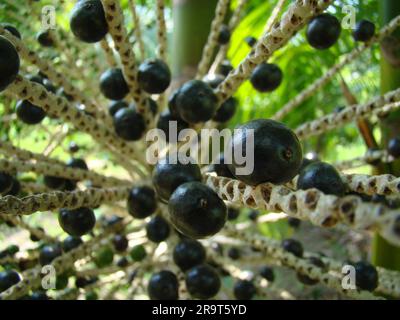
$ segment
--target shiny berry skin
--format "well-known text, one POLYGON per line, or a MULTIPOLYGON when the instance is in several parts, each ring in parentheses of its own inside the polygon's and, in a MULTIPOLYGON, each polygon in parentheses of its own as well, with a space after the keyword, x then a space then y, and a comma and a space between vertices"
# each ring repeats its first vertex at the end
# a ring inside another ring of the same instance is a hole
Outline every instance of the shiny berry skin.
POLYGON ((159 94, 163 92, 167 89, 170 84, 171 80, 171 73, 169 68, 167 64, 163 61, 159 59, 151 59, 145 61, 141 63, 138 69, 138 78, 139 86, 145 91, 150 94, 159 94))
POLYGON ((258 218, 260 214, 261 213, 257 210, 250 210, 249 214, 248 212, 248 217, 250 220, 255 222, 255 220, 256 222, 258 218))
POLYGON ((91 0, 87 1, 80 1, 76 3, 71 13, 70 20, 70 27, 73 34, 80 40, 84 42, 90 43, 94 43, 99 41, 104 38, 108 31, 108 27, 107 22, 105 18, 105 14, 104 9, 100 0, 91 0))
POLYGON ((178 243, 175 247, 173 251, 173 259, 176 265, 183 271, 185 271, 197 265, 201 264, 205 261, 206 257, 206 253, 205 249, 201 243, 195 240, 189 239, 184 239, 178 243))
POLYGON ((268 266, 264 266, 260 268, 259 272, 260 276, 267 280, 271 282, 273 282, 275 278, 275 276, 274 272, 272 268, 268 266))
POLYGON ((146 127, 145 121, 143 116, 137 112, 136 108, 131 105, 130 107, 121 109, 114 115, 113 120, 115 130, 117 135, 121 138, 127 141, 135 141, 140 140, 144 133, 145 133, 146 127))
POLYGON ((171 221, 175 228, 187 237, 194 238, 202 238, 214 235, 222 229, 227 219, 227 209, 225 204, 212 189, 205 185, 197 181, 193 182, 188 182, 179 186, 171 196, 168 206, 169 213, 171 221))
POLYGON ((176 101, 177 110, 181 118, 188 123, 194 124, 208 121, 215 115, 217 108, 217 98, 211 87, 202 81, 198 80, 192 80, 185 83, 180 89, 176 101))
POLYGON ((278 184, 282 184, 291 181, 298 173, 303 158, 301 145, 296 135, 291 130, 281 123, 267 119, 257 119, 249 122, 237 128, 230 143, 230 149, 233 155, 239 150, 246 155, 246 146, 250 140, 251 135, 254 135, 254 168, 252 172, 248 174, 237 172, 237 169, 243 166, 236 163, 234 156, 232 164, 228 164, 230 171, 237 179, 241 180, 247 184, 256 185, 267 182, 278 184))
POLYGON ((218 109, 212 120, 220 123, 224 123, 230 120, 234 115, 236 111, 237 107, 237 101, 234 97, 230 97, 223 103, 222 104, 218 109))
POLYGON ((165 240, 169 237, 170 233, 170 227, 168 223, 165 219, 160 216, 155 216, 148 222, 145 229, 146 229, 146 234, 149 240, 156 243, 159 243, 165 240))
POLYGON ((8 270, 0 272, 0 292, 2 292, 6 290, 16 284, 21 281, 21 277, 20 276, 16 271, 12 270, 8 270))
POLYGON ((69 236, 65 238, 62 243, 62 248, 64 252, 68 252, 76 248, 82 244, 83 244, 82 238, 73 236, 69 236))
POLYGON ((251 300, 256 294, 256 288, 252 282, 247 280, 240 280, 235 283, 234 288, 234 295, 237 300, 251 300))
POLYGON ((321 191, 326 194, 340 196, 345 195, 346 187, 339 174, 337 170, 331 165, 327 163, 321 162, 317 162, 310 164, 300 172, 297 183, 297 189, 307 190, 308 189, 315 188, 321 191))
POLYGON ((219 32, 217 40, 219 45, 225 45, 229 43, 231 35, 231 33, 228 26, 226 25, 222 25, 219 32))
POLYGON ((254 69, 251 75, 250 80, 251 83, 256 90, 260 92, 269 92, 273 91, 278 88, 281 83, 283 78, 283 74, 281 70, 277 65, 273 64, 265 63, 261 63, 254 69))
POLYGON ((73 158, 69 160, 68 160, 66 164, 66 166, 72 168, 76 168, 84 170, 88 170, 89 169, 86 163, 83 159, 77 158, 73 158))
POLYGON ((39 255, 39 262, 42 266, 50 264, 56 258, 62 255, 62 249, 60 245, 58 244, 50 244, 52 245, 47 245, 43 247, 42 248, 39 255))
POLYGON ((286 239, 282 241, 282 248, 286 251, 300 258, 303 256, 303 248, 302 244, 298 241, 293 239, 286 239))
POLYGON ((334 45, 337 41, 340 35, 341 31, 341 26, 339 20, 335 17, 329 14, 324 13, 312 19, 308 25, 307 29, 306 34, 307 39, 310 45, 316 49, 323 50, 327 49, 334 45))
POLYGON ((0 194, 4 194, 10 191, 12 187, 13 183, 13 177, 7 173, 3 172, 0 172, 0 194))
POLYGON ((129 260, 124 256, 120 258, 119 258, 116 263, 117 266, 121 268, 124 268, 128 266, 129 264, 129 260))
POLYGON ((166 270, 161 271, 153 274, 150 279, 148 285, 147 291, 151 300, 177 300, 179 295, 179 285, 178 280, 175 274, 170 271, 166 270))
POLYGON ((176 131, 173 129, 176 124, 176 130, 178 134, 176 137, 177 140, 180 131, 189 127, 189 124, 184 121, 178 117, 172 115, 169 109, 165 109, 160 115, 157 124, 157 128, 161 130, 165 135, 165 141, 172 143, 176 143, 177 141, 170 140, 170 139, 169 131, 171 127, 171 130, 176 131))
POLYGON ((128 86, 126 82, 121 69, 117 68, 112 68, 105 71, 100 77, 100 89, 103 95, 107 98, 111 100, 121 100, 128 94, 129 90, 128 86))
POLYGON ((92 209, 82 207, 75 209, 61 209, 59 213, 58 220, 60 225, 62 229, 70 235, 79 237, 88 233, 94 228, 96 222, 96 218, 92 209))
POLYGON ((168 97, 168 108, 172 116, 181 118, 180 117, 177 108, 176 101, 179 93, 179 89, 174 90, 176 91, 171 92, 173 93, 168 97))
POLYGON ((129 243, 127 238, 123 235, 116 234, 113 238, 112 242, 115 250, 118 252, 123 252, 127 250, 129 243))
POLYGON ((219 276, 215 269, 208 265, 203 264, 194 267, 186 272, 185 280, 187 289, 190 294, 193 298, 200 299, 209 299, 215 296, 219 292, 221 285, 220 277, 219 276))
POLYGON ((40 45, 44 47, 53 47, 55 44, 54 40, 51 34, 50 30, 43 30, 45 31, 40 31, 36 36, 36 38, 40 45))
POLYGON ((370 21, 363 19, 357 23, 354 30, 353 31, 353 36, 354 40, 363 42, 367 42, 368 41, 374 36, 375 32, 375 24, 370 21))
POLYGON ((378 279, 379 278, 378 273, 375 267, 367 262, 361 261, 359 262, 358 262, 353 265, 355 269, 356 283, 357 288, 362 290, 373 291, 377 287, 379 282, 378 279))
POLYGON ((230 220, 236 220, 240 214, 240 210, 237 208, 233 207, 229 206, 231 207, 228 207, 227 215, 227 219, 230 220))
POLYGON ((256 38, 251 36, 248 36, 244 39, 245 41, 248 45, 249 47, 253 47, 257 42, 257 39, 256 38))
POLYGON ((127 203, 127 207, 129 214, 135 218, 143 219, 149 216, 154 213, 157 207, 157 201, 155 191, 151 188, 147 186, 139 186, 131 189, 128 198, 127 203))
POLYGON ((25 123, 26 124, 33 125, 41 123, 44 118, 45 118, 46 114, 46 113, 43 109, 39 107, 34 105, 27 100, 19 100, 16 105, 16 112, 18 119, 25 123))
POLYGON ((392 156, 396 158, 399 158, 400 156, 400 137, 395 137, 390 140, 388 144, 388 153, 392 156))
MULTIPOLYGON (((306 285, 314 285, 318 283, 320 281, 311 278, 301 273, 297 273, 297 277, 300 282, 306 285)), ((314 257, 310 257, 307 259, 310 264, 311 264, 322 269, 325 269, 326 267, 322 260, 320 258, 314 257)))
POLYGON ((130 105, 126 102, 122 100, 117 100, 119 101, 114 101, 109 105, 108 109, 109 115, 113 117, 118 111, 124 108, 128 108, 129 106, 130 105))
POLYGON ((80 149, 79 145, 77 144, 73 141, 72 140, 69 144, 68 148, 69 152, 74 153, 78 152, 80 149))
POLYGON ((44 183, 47 187, 51 189, 55 189, 60 190, 64 188, 66 183, 66 179, 59 177, 48 176, 44 176, 44 183))
POLYGON ((180 163, 178 159, 174 156, 169 157, 167 156, 159 160, 153 171, 152 178, 153 184, 159 197, 163 200, 168 201, 173 192, 182 184, 187 182, 194 181, 201 181, 202 179, 200 168, 197 164, 193 164, 189 162, 188 164, 184 164, 180 163))
POLYGON ((21 39, 21 35, 20 33, 15 26, 7 23, 1 23, 0 26, 2 27, 9 32, 14 36, 18 38, 19 39, 21 39))
POLYGON ((223 75, 217 74, 208 74, 203 78, 203 82, 204 82, 210 86, 210 87, 214 89, 218 87, 218 85, 222 83, 223 82, 225 78, 223 75))
POLYGON ((130 251, 130 253, 129 253, 132 260, 138 262, 143 260, 147 255, 147 253, 143 245, 135 245, 130 251))
POLYGON ((238 260, 240 258, 241 254, 240 250, 237 248, 233 247, 229 249, 227 253, 228 257, 232 259, 233 260, 238 260))
POLYGON ((78 288, 83 288, 91 284, 97 283, 98 279, 97 277, 77 277, 75 281, 75 286, 78 288))

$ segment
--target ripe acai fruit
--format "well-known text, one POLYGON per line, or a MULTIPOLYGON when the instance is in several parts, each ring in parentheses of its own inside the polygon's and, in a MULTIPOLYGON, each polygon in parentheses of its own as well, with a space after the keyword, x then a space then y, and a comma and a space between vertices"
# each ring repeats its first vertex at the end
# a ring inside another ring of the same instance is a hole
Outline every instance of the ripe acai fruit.
POLYGON ((190 269, 186 272, 185 280, 187 289, 190 294, 193 298, 200 299, 209 299, 215 296, 219 292, 221 285, 221 281, 219 276, 215 269, 210 266, 205 264, 201 264, 190 269))
POLYGON ((33 104, 27 100, 19 100, 16 105, 16 112, 18 119, 19 119, 26 124, 32 125, 37 124, 38 124, 45 118, 46 114, 46 112, 41 108, 33 104))
POLYGON ((267 119, 257 119, 249 122, 237 128, 230 142, 230 149, 233 155, 238 152, 250 162, 254 160, 254 167, 251 172, 251 163, 247 163, 248 172, 241 173, 237 170, 242 168, 243 164, 239 165, 234 156, 232 160, 232 164, 228 164, 230 171, 236 178, 250 185, 256 185, 267 182, 280 184, 288 182, 297 175, 303 158, 301 146, 297 137, 291 130, 281 123, 267 119), (252 137, 254 137, 254 149, 251 144, 252 137))
POLYGON ((255 89, 260 92, 269 92, 273 91, 278 88, 282 81, 283 74, 280 68, 275 64, 261 63, 254 69, 251 75, 250 81, 255 89))
POLYGON ((225 204, 211 188, 199 182, 188 182, 179 186, 171 196, 168 206, 171 221, 175 228, 184 235, 191 238, 202 238, 216 234, 224 225, 227 219, 227 209, 225 204))
POLYGON ((157 201, 155 191, 151 188, 147 186, 138 186, 133 188, 132 188, 129 194, 127 202, 127 207, 129 214, 135 218, 143 219, 149 216, 154 213, 157 207, 157 201))
POLYGON ((159 59, 153 59, 144 61, 139 67, 138 70, 138 79, 139 85, 142 89, 148 93, 153 94, 159 94, 165 91, 168 87, 171 81, 171 73, 167 64, 163 61, 159 59))
POLYGON ((117 68, 111 68, 102 73, 100 77, 100 89, 103 95, 107 98, 111 100, 121 100, 129 93, 129 89, 121 69, 117 68))
POLYGON ((115 131, 118 136, 123 139, 127 141, 136 141, 140 139, 143 135, 146 129, 145 119, 142 114, 138 113, 134 105, 129 106, 131 107, 121 109, 114 115, 113 120, 115 131))
POLYGON ((20 61, 19 56, 13 44, 4 37, 0 35, 0 92, 10 85, 15 79, 19 71, 20 65, 20 61))
POLYGON ((88 208, 82 207, 75 209, 61 209, 59 213, 58 221, 62 229, 70 235, 79 237, 88 233, 92 230, 96 222, 96 219, 93 210, 88 208))
POLYGON ((103 6, 100 0, 88 0, 86 1, 78 1, 75 5, 71 13, 70 20, 70 27, 73 34, 80 40, 84 42, 90 43, 94 43, 99 41, 104 38, 108 31, 108 27, 103 6))
POLYGON ((151 300, 177 300, 179 295, 179 285, 178 280, 175 274, 170 271, 166 270, 161 271, 153 274, 150 279, 148 285, 147 291, 151 300))
POLYGON ((312 19, 308 25, 307 29, 306 34, 307 39, 310 45, 315 48, 321 50, 327 49, 334 45, 337 41, 340 35, 341 31, 341 25, 338 19, 330 14, 324 13, 312 19))
POLYGON ((197 265, 201 264, 205 261, 206 257, 206 253, 205 249, 201 243, 195 240, 189 239, 184 239, 177 244, 174 249, 173 254, 173 259, 175 263, 181 270, 185 271, 197 265))
POLYGON ((363 19, 357 23, 354 30, 353 31, 353 36, 354 40, 364 42, 368 41, 374 36, 375 32, 375 25, 371 21, 363 19))

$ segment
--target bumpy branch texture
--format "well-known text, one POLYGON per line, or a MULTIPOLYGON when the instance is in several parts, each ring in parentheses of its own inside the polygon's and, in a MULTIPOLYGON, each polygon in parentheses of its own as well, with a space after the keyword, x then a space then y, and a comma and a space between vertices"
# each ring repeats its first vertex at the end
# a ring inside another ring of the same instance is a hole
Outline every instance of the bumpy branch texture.
POLYGON ((213 20, 211 25, 211 29, 206 43, 203 49, 202 56, 200 62, 198 66, 198 70, 196 75, 196 79, 200 79, 206 75, 211 62, 212 56, 218 42, 218 38, 221 26, 226 14, 230 0, 219 0, 216 7, 215 16, 213 20))
POLYGON ((106 37, 102 40, 101 40, 100 44, 105 54, 108 65, 113 68, 117 67, 117 62, 116 62, 114 54, 112 48, 110 47, 106 37))
POLYGON ((240 64, 236 69, 232 70, 225 80, 216 88, 216 93, 221 103, 228 99, 251 74, 255 67, 259 64, 271 57, 274 52, 285 45, 313 16, 320 13, 329 6, 332 1, 328 0, 313 1, 307 0, 296 0, 283 15, 281 20, 275 24, 270 32, 266 34, 259 40, 254 49, 240 64))
POLYGON ((110 203, 125 200, 128 196, 130 188, 128 187, 121 187, 117 188, 105 188, 101 189, 95 188, 90 188, 83 191, 78 191, 66 192, 56 191, 48 193, 27 196, 22 198, 18 198, 13 196, 5 196, 0 199, 0 214, 28 215, 37 212, 49 211, 64 208, 73 209, 81 207, 95 207, 104 203, 110 203))
POLYGON ((397 89, 386 94, 375 98, 371 101, 365 104, 354 105, 347 107, 340 111, 329 114, 312 121, 307 122, 299 126, 295 131, 295 132, 299 139, 303 139, 308 137, 317 135, 332 129, 337 128, 356 119, 375 115, 381 117, 385 116, 390 112, 400 108, 400 102, 395 102, 400 99, 400 89, 397 89))
POLYGON ((2 171, 14 173, 19 172, 27 172, 31 171, 42 175, 58 177, 79 181, 86 180, 90 180, 95 186, 105 186, 128 185, 132 182, 129 181, 101 175, 89 170, 86 170, 78 168, 71 168, 64 165, 41 162, 34 163, 25 161, 0 159, 0 170, 2 171))
POLYGON ((373 230, 377 231, 390 242, 396 245, 400 245, 400 212, 378 204, 364 203, 358 196, 348 196, 340 198, 332 195, 326 195, 316 189, 303 190, 293 191, 287 187, 273 185, 269 183, 262 184, 256 187, 249 186, 240 181, 227 178, 206 175, 206 182, 222 199, 232 203, 252 208, 257 208, 279 212, 284 212, 289 215, 304 220, 308 220, 316 225, 324 227, 331 227, 341 222, 350 226, 355 229, 364 230, 373 230))
POLYGON ((349 175, 342 175, 342 179, 346 182, 350 190, 365 194, 372 195, 376 194, 385 195, 396 195, 400 194, 400 178, 390 174, 378 175, 373 175, 373 176, 361 174, 351 174, 349 175))
POLYGON ((386 163, 394 161, 394 158, 388 154, 389 153, 385 150, 372 150, 374 151, 368 152, 364 155, 353 159, 341 161, 333 164, 338 170, 344 170, 359 167, 365 165, 374 161, 380 161, 386 163))
POLYGON ((37 66, 49 79, 51 82, 57 86, 63 87, 66 93, 72 97, 76 101, 78 101, 85 105, 86 111, 93 113, 97 120, 107 120, 108 116, 105 112, 98 107, 87 97, 80 90, 73 86, 68 81, 65 77, 65 75, 58 72, 45 60, 39 57, 36 52, 33 51, 26 47, 22 41, 16 37, 0 26, 0 35, 4 36, 13 43, 17 51, 21 57, 32 64, 37 66))
MULTIPOLYGON (((46 90, 42 85, 29 81, 25 78, 19 75, 18 75, 15 81, 6 90, 16 95, 22 99, 27 99, 33 104, 42 108, 47 112, 51 114, 59 117, 65 121, 70 122, 79 130, 90 134, 95 140, 104 145, 118 148, 122 152, 127 155, 129 154, 137 159, 141 159, 141 155, 135 153, 135 150, 125 141, 116 136, 116 134, 110 131, 104 126, 99 125, 92 117, 79 110, 78 108, 70 106, 65 98, 56 95, 46 90)), ((143 159, 141 163, 145 163, 143 159)))
POLYGON ((322 77, 318 79, 301 92, 294 98, 281 108, 271 119, 280 120, 292 110, 302 103, 308 98, 310 97, 317 91, 327 84, 342 68, 350 63, 361 55, 365 51, 369 48, 375 43, 380 41, 393 32, 400 24, 400 16, 395 18, 379 32, 379 34, 374 37, 368 42, 359 46, 354 49, 344 57, 341 61, 330 68, 322 77))
POLYGON ((128 85, 131 95, 135 101, 137 109, 145 118, 147 125, 151 123, 153 117, 147 102, 147 96, 143 90, 139 86, 137 79, 137 72, 136 59, 130 43, 128 39, 127 32, 124 23, 124 18, 122 10, 118 1, 112 0, 102 0, 110 33, 114 41, 115 47, 120 56, 123 69, 123 73, 128 85))

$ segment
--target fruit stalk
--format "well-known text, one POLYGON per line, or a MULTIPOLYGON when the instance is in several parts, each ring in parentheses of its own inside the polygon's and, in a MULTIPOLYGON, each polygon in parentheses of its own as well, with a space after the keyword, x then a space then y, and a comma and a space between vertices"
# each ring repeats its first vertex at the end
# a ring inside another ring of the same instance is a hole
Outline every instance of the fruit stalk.
POLYGON ((254 49, 240 64, 236 69, 232 70, 225 80, 217 87, 215 91, 219 100, 220 104, 227 100, 250 75, 258 64, 269 59, 275 51, 284 46, 292 37, 295 33, 305 26, 310 19, 328 7, 332 1, 326 1, 312 2, 303 0, 293 3, 283 15, 279 23, 276 23, 270 33, 265 34, 257 43, 254 49))
POLYGON ((209 175, 206 175, 206 184, 218 194, 221 198, 234 204, 240 205, 254 209, 258 209, 271 210, 275 212, 284 212, 290 216, 303 220, 307 220, 316 225, 323 227, 331 227, 340 222, 358 230, 375 230, 389 241, 395 245, 400 245, 400 231, 397 226, 400 217, 400 213, 396 210, 380 205, 364 202, 358 197, 352 196, 339 197, 325 194, 316 189, 302 190, 294 191, 284 186, 280 186, 267 183, 253 187, 245 184, 237 180, 209 175))
POLYGON ((108 65, 112 68, 116 68, 117 66, 117 65, 112 48, 110 47, 106 36, 104 39, 100 41, 100 44, 105 54, 108 65))
POLYGON ((378 116, 384 116, 400 107, 400 102, 393 102, 399 100, 400 89, 398 89, 388 93, 383 96, 379 96, 365 104, 353 105, 346 108, 339 112, 334 112, 312 121, 306 122, 294 130, 299 139, 303 139, 323 133, 329 130, 343 126, 345 124, 357 119, 357 118, 375 115, 378 116))
POLYGON ((381 31, 368 42, 361 45, 352 50, 352 51, 343 57, 341 61, 334 65, 320 78, 306 88, 298 94, 280 109, 272 117, 272 119, 277 120, 281 119, 302 103, 320 89, 324 87, 342 68, 346 66, 354 60, 358 58, 360 55, 374 44, 380 42, 384 38, 393 32, 400 24, 400 16, 396 17, 381 29, 381 31))
POLYGON ((136 42, 138 43, 141 61, 145 59, 145 50, 142 35, 140 23, 140 20, 138 16, 136 11, 136 7, 135 0, 128 0, 128 5, 130 9, 132 15, 133 23, 134 23, 133 30, 136 42))
POLYGON ((216 7, 215 16, 213 20, 211 25, 211 29, 206 43, 203 49, 202 56, 198 68, 196 75, 196 79, 201 79, 206 75, 211 62, 212 56, 216 47, 218 40, 219 31, 228 9, 229 0, 219 0, 216 7))

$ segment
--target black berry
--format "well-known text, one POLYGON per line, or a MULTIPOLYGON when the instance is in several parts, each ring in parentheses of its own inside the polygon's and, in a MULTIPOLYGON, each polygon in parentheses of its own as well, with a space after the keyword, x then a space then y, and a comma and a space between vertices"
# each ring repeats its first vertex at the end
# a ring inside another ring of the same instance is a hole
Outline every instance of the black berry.
POLYGON ((45 31, 40 31, 36 36, 36 38, 40 45, 44 47, 53 47, 55 44, 54 40, 50 31, 51 30, 43 30, 45 31))
POLYGON ((251 36, 248 36, 244 39, 245 41, 248 45, 250 47, 252 47, 257 43, 257 39, 255 37, 251 36))
POLYGON ((375 267, 367 262, 361 261, 354 264, 356 280, 356 285, 358 289, 372 291, 378 286, 378 273, 375 267))
POLYGON ((392 156, 396 158, 400 157, 400 137, 395 137, 390 140, 388 144, 388 153, 392 156))
POLYGON ((62 248, 64 252, 68 252, 76 248, 82 244, 83 244, 82 238, 73 236, 69 236, 64 239, 62 244, 62 248))
MULTIPOLYGON (((252 185, 268 182, 279 184, 286 183, 295 177, 299 170, 302 160, 302 151, 300 143, 297 137, 292 131, 282 124, 273 120, 263 119, 257 119, 249 122, 241 126, 236 130, 230 143, 230 149, 233 156, 238 150, 244 155, 246 154, 246 146, 251 136, 249 135, 254 135, 254 147, 249 150, 253 153, 254 167, 251 172, 244 174, 236 171, 244 165, 237 164, 234 156, 232 163, 227 165, 234 176, 246 183, 252 185)), ((245 156, 249 159, 249 154, 245 156)))
POLYGON ((70 19, 70 26, 71 30, 75 36, 83 42, 92 43, 98 42, 104 38, 108 31, 108 27, 107 22, 105 18, 105 14, 104 9, 100 0, 89 0, 87 1, 80 1, 76 3, 72 11, 70 19))
POLYGON ((374 36, 375 32, 375 25, 371 21, 365 20, 363 19, 357 23, 354 30, 353 31, 353 36, 354 40, 364 42, 368 41, 374 36))
POLYGON ((320 50, 328 49, 336 43, 340 35, 341 31, 341 27, 340 23, 337 18, 329 14, 324 13, 318 16, 311 20, 307 28, 306 34, 309 44, 313 47, 320 50))
POLYGON ((217 272, 212 267, 208 265, 203 264, 194 267, 188 270, 186 274, 185 280, 187 289, 191 296, 198 299, 209 299, 215 296, 219 291, 221 286, 221 282, 217 272))
POLYGON ((39 255, 39 262, 42 266, 50 264, 56 258, 62 255, 62 249, 60 245, 58 244, 50 244, 52 245, 47 245, 42 248, 39 255))
POLYGON ((48 176, 44 176, 44 183, 48 188, 52 189, 56 189, 60 190, 64 188, 65 187, 66 179, 60 177, 48 176))
POLYGON ((141 114, 139 114, 134 106, 129 106, 131 107, 121 109, 114 115, 113 120, 115 130, 118 136, 125 140, 130 141, 135 141, 140 140, 146 130, 146 126, 144 118, 141 114))
POLYGON ((211 164, 208 169, 209 172, 215 172, 218 176, 230 178, 235 178, 230 171, 228 166, 225 162, 225 158, 223 153, 221 153, 216 161, 212 161, 215 162, 211 164))
POLYGON ((193 163, 184 164, 180 163, 178 158, 175 156, 167 156, 159 160, 153 171, 152 180, 157 193, 160 198, 165 201, 168 201, 171 195, 181 184, 192 181, 201 181, 202 177, 200 169, 198 165, 193 163))
POLYGON ((169 237, 170 231, 170 227, 168 223, 165 219, 160 216, 155 216, 147 223, 146 228, 146 233, 149 240, 156 243, 159 243, 165 240, 169 237))
POLYGON ((236 220, 240 214, 240 210, 237 208, 230 206, 229 205, 227 212, 227 219, 230 220, 236 220))
POLYGON ((229 43, 231 35, 231 33, 228 26, 226 25, 222 25, 219 32, 217 40, 219 45, 225 45, 229 43))
POLYGON ((61 209, 59 213, 58 220, 60 225, 62 229, 70 235, 79 237, 88 233, 95 227, 96 219, 93 210, 88 208, 82 207, 75 209, 61 209))
POLYGON ((227 219, 227 209, 225 204, 211 188, 199 182, 188 182, 179 186, 171 196, 168 206, 171 221, 177 230, 186 236, 192 238, 202 238, 216 234, 224 225, 227 219))
POLYGON ((237 107, 237 101, 234 97, 230 97, 219 107, 216 113, 212 119, 217 122, 223 123, 229 121, 234 115, 236 111, 237 107))
POLYGON ((69 160, 68 160, 66 164, 66 166, 72 168, 76 168, 84 170, 88 170, 88 167, 86 163, 83 159, 77 158, 73 158, 69 160))
POLYGON ((100 89, 103 95, 107 98, 111 100, 121 100, 129 93, 129 89, 121 69, 117 68, 107 69, 101 76, 100 79, 100 89))
POLYGON ((12 187, 13 183, 13 177, 7 173, 3 172, 0 172, 0 194, 4 194, 10 191, 12 187))
POLYGON ((13 25, 6 23, 0 23, 1 27, 2 27, 9 32, 14 36, 20 39, 21 39, 21 35, 17 28, 13 25))
POLYGON ((139 67, 138 70, 138 81, 141 88, 148 93, 153 94, 159 94, 165 91, 168 87, 171 81, 171 73, 168 66, 164 61, 157 59, 145 60, 139 67))
POLYGON ((315 188, 321 191, 326 194, 341 196, 343 196, 346 190, 346 187, 337 171, 332 165, 322 162, 317 162, 310 164, 305 168, 301 172, 298 178, 297 184, 297 188, 304 190, 315 188))
POLYGON ((202 244, 198 241, 189 239, 186 239, 179 242, 175 247, 173 253, 173 259, 175 263, 181 270, 185 271, 197 265, 202 264, 205 260, 206 256, 206 252, 202 244))
POLYGON ((19 100, 16 105, 16 113, 18 118, 23 122, 30 125, 39 124, 45 118, 46 114, 46 112, 41 108, 35 105, 34 105, 27 100, 19 100))
POLYGON ((299 228, 300 224, 301 224, 301 220, 293 217, 288 217, 288 225, 293 228, 295 229, 299 228))
POLYGON ((212 88, 202 81, 198 80, 192 80, 185 83, 180 89, 176 101, 176 107, 181 118, 188 123, 198 123, 208 121, 215 115, 217 107, 217 98, 212 89, 212 88))
POLYGON ((256 293, 256 288, 254 284, 250 281, 246 280, 240 280, 235 283, 234 288, 234 295, 237 300, 249 300, 253 298, 256 293))
POLYGON ((6 290, 16 284, 21 281, 21 277, 20 276, 16 271, 12 270, 8 270, 0 272, 0 292, 2 292, 6 290))
POLYGON ((229 258, 231 258, 233 260, 238 260, 240 258, 241 254, 240 250, 238 248, 234 247, 233 247, 229 249, 227 253, 229 258))
MULTIPOLYGON (((41 240, 41 238, 37 237, 35 234, 31 233, 30 234, 30 240, 34 242, 37 242, 41 240)), ((44 229, 42 227, 38 227, 37 229, 43 232, 44 232, 44 229)))
POLYGON ((222 75, 226 77, 233 69, 233 67, 229 60, 225 60, 218 66, 217 71, 217 73, 222 75))
POLYGON ((176 125, 178 136, 180 131, 189 127, 189 124, 184 121, 178 116, 176 116, 172 115, 169 109, 165 109, 160 115, 157 124, 157 128, 161 130, 165 135, 166 141, 171 143, 175 143, 178 141, 171 141, 169 131, 171 127, 171 129, 174 133, 173 126, 176 125))
POLYGON ((284 250, 289 252, 296 256, 301 258, 303 255, 303 248, 302 244, 298 241, 293 239, 286 239, 282 241, 282 247, 284 250))
POLYGON ((148 286, 148 293, 151 300, 177 300, 179 294, 178 289, 179 291, 179 285, 178 280, 175 274, 170 271, 166 270, 161 271, 156 273, 152 275, 149 281, 148 286))
POLYGON ((123 252, 127 250, 128 246, 128 239, 123 235, 116 234, 113 238, 112 242, 114 247, 117 252, 123 252))
POLYGON ((144 219, 154 213, 157 207, 157 201, 155 191, 151 188, 147 186, 139 186, 132 189, 129 194, 127 203, 127 207, 129 214, 136 218, 140 219, 144 219))
POLYGON ((275 276, 274 272, 272 268, 268 266, 264 266, 260 268, 259 272, 260 276, 267 280, 271 282, 273 282, 275 278, 275 276))
POLYGON ((282 81, 283 75, 282 71, 277 65, 273 64, 265 63, 261 63, 254 69, 250 77, 250 81, 255 89, 260 92, 269 92, 273 91, 278 88, 282 81))

